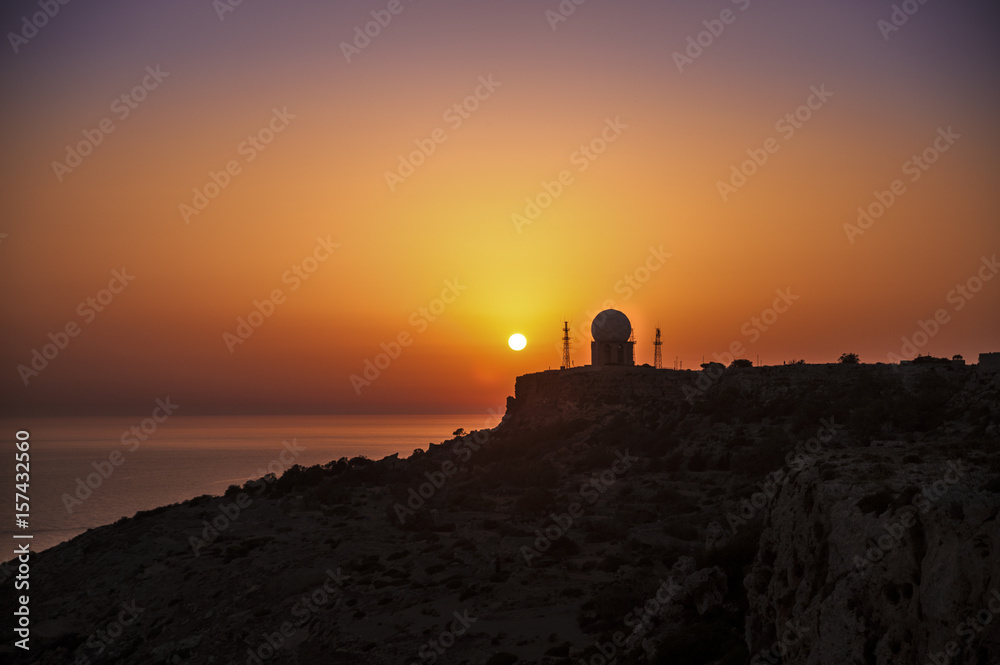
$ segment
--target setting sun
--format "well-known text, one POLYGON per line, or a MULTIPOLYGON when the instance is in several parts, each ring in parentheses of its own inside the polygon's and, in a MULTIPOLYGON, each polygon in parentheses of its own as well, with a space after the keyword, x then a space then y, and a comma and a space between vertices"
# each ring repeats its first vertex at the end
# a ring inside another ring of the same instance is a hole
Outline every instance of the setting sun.
POLYGON ((1000 630, 984 630, 1000 610, 1000 452, 1000 38, 1000 0, 676 1, 470 0, 331 2, 5 0, 0 125, 8 131, 0 164, 0 420, 7 502, 0 509, 0 587, 17 580, 0 649, 9 665, 100 660, 130 665, 187 659, 197 662, 589 662, 791 663, 1000 665, 1000 630))

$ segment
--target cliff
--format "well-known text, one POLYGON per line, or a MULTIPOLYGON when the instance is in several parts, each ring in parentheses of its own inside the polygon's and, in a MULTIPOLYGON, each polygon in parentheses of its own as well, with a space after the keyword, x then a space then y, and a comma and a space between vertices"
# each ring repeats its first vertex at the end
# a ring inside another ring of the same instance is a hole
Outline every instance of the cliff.
MULTIPOLYGON (((6 643, 0 657, 16 663, 581 663, 947 663, 957 665, 1000 662, 1000 505, 1000 374, 975 366, 933 365, 792 366, 679 372, 642 367, 551 371, 519 377, 501 425, 444 442, 407 459, 342 460, 229 489, 224 497, 201 497, 98 528, 32 558, 32 650, 26 654, 6 643)), ((6 596, 3 612, 15 610, 6 596)))

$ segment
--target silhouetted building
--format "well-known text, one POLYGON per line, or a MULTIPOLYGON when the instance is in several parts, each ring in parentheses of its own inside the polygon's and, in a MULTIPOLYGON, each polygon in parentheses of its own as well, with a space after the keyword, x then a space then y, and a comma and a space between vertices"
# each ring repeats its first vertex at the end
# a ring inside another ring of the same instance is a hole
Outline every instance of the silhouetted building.
POLYGON ((980 353, 978 365, 981 370, 1000 371, 1000 353, 996 352, 991 352, 989 353, 980 353))
POLYGON ((634 342, 630 340, 632 333, 632 326, 626 315, 618 310, 608 309, 599 313, 592 322, 591 331, 593 339, 591 346, 591 365, 596 366, 634 366, 634 342))

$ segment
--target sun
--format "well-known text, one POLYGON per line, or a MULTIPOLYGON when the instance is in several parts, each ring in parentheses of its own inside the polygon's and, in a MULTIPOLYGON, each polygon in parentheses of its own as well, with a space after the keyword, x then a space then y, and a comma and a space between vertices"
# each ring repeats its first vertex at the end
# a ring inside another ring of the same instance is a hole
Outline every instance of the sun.
POLYGON ((525 348, 527 343, 525 336, 519 333, 516 333, 511 336, 508 341, 510 348, 516 351, 519 351, 525 348))

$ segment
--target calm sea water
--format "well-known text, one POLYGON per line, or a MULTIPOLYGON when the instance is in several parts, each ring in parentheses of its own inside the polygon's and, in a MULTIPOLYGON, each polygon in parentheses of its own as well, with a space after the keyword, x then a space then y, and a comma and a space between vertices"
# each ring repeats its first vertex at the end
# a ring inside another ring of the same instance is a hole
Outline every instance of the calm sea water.
POLYGON ((14 490, 14 433, 27 428, 31 436, 29 529, 17 529, 11 501, 4 501, 0 537, 9 544, 14 533, 33 533, 32 550, 49 548, 96 526, 107 524, 140 511, 189 499, 204 494, 223 494, 229 485, 243 483, 278 468, 290 459, 293 440, 299 449, 293 462, 308 467, 344 457, 365 456, 375 460, 394 453, 407 458, 415 449, 450 438, 457 428, 478 429, 495 425, 481 414, 422 416, 276 416, 224 417, 170 416, 145 442, 122 444, 122 434, 143 419, 134 417, 31 419, 19 422, 3 419, 4 458, 10 461, 0 469, 3 479, 0 486, 14 490), (85 483, 90 475, 91 486, 100 483, 85 500, 67 505, 66 496, 76 499, 79 479, 85 483), (122 455, 118 467, 109 463, 109 458, 116 450, 122 455), (107 478, 96 476, 95 464, 109 474, 107 478))

